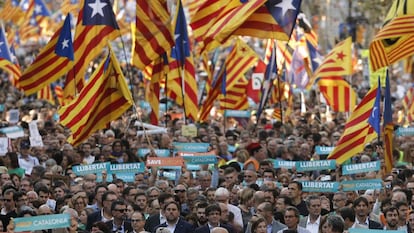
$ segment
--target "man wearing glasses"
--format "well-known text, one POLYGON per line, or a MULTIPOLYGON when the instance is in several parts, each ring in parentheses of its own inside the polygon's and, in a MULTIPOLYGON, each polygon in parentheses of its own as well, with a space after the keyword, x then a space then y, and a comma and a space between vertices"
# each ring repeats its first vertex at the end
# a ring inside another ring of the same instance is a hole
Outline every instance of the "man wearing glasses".
POLYGON ((131 223, 126 221, 127 217, 127 207, 124 201, 117 200, 113 202, 112 201, 111 210, 111 214, 112 212, 113 219, 107 222, 106 223, 109 229, 112 229, 112 232, 121 233, 131 232, 133 230, 131 224, 131 223))

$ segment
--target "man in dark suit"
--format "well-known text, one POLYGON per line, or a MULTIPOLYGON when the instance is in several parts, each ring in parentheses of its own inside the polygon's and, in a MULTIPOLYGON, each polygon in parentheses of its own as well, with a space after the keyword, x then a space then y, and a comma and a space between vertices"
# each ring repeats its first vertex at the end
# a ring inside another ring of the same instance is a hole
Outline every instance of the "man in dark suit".
POLYGON ((111 205, 114 201, 118 199, 118 198, 115 192, 111 191, 106 191, 102 196, 102 209, 92 213, 87 217, 87 223, 86 230, 90 231, 92 227, 92 224, 99 221, 106 222, 112 219, 111 206, 111 205))
POLYGON ((368 207, 369 205, 368 201, 365 197, 361 196, 356 199, 355 199, 353 203, 353 207, 355 212, 355 222, 352 228, 358 228, 379 229, 383 229, 382 225, 379 223, 368 218, 369 212, 370 212, 368 207))
POLYGON ((134 230, 133 229, 130 222, 126 221, 127 217, 126 210, 127 212, 127 207, 124 201, 117 200, 112 203, 111 207, 111 211, 113 218, 111 221, 105 222, 108 227, 112 232, 123 233, 131 232, 134 230))
POLYGON ((211 204, 205 209, 205 213, 208 221, 206 225, 200 227, 195 230, 195 233, 211 233, 214 228, 219 227, 225 228, 229 233, 234 233, 235 231, 233 227, 229 225, 220 223, 221 213, 221 209, 219 205, 215 204, 211 204))
POLYGON ((176 202, 169 202, 171 203, 167 203, 164 207, 164 212, 166 220, 166 222, 157 226, 154 230, 153 233, 155 233, 157 229, 162 227, 166 228, 172 233, 194 233, 194 226, 181 218, 180 217, 180 205, 176 202))
POLYGON ((172 194, 168 193, 161 193, 158 199, 160 206, 160 213, 152 215, 147 219, 145 224, 144 229, 149 232, 153 232, 155 231, 155 227, 161 224, 166 222, 166 219, 163 212, 165 212, 163 210, 166 202, 167 203, 172 202, 174 201, 174 197, 172 194))

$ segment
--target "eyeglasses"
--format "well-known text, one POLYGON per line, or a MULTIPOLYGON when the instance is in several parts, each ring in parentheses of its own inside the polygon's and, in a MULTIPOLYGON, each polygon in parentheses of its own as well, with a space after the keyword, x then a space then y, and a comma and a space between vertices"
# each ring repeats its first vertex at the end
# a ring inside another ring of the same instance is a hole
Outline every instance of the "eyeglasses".
POLYGON ((10 199, 3 199, 3 201, 8 202, 12 202, 14 200, 10 199))
POLYGON ((122 213, 123 213, 127 211, 127 209, 115 209, 113 210, 118 211, 122 213))
POLYGON ((177 193, 181 192, 182 193, 187 191, 185 190, 175 190, 175 193, 177 193))
POLYGON ((131 219, 131 222, 137 222, 144 221, 144 219, 131 219))

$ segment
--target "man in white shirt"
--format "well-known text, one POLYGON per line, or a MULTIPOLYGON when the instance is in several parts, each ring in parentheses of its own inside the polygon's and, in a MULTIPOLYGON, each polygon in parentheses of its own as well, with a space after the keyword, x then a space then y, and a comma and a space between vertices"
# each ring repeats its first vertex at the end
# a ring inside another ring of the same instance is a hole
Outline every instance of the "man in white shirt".
POLYGON ((27 140, 22 140, 20 144, 20 153, 18 157, 18 161, 20 168, 26 169, 25 170, 25 174, 30 176, 32 171, 33 167, 39 165, 39 159, 30 155, 31 150, 30 142, 27 140))
POLYGON ((240 208, 229 203, 230 192, 225 188, 221 187, 217 189, 215 193, 215 198, 216 202, 227 204, 228 210, 234 214, 234 220, 235 222, 239 227, 243 227, 243 223, 242 216, 240 208))
POLYGON ((309 214, 307 217, 301 219, 299 225, 300 226, 305 228, 311 232, 312 233, 317 233, 319 232, 319 228, 321 215, 321 201, 320 197, 315 195, 311 195, 305 201, 309 214))

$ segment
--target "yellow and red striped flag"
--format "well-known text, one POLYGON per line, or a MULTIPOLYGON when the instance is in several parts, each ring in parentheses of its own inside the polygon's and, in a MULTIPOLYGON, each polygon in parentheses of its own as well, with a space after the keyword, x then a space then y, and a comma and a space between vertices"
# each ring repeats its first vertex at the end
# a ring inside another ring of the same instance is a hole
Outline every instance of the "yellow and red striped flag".
POLYGON ((351 112, 355 108, 356 102, 356 94, 348 82, 345 81, 342 77, 338 76, 333 76, 331 77, 323 77, 319 79, 318 84, 320 92, 322 93, 328 104, 334 111, 339 112, 351 112))
POLYGON ((25 14, 21 7, 19 5, 19 1, 17 0, 6 0, 4 3, 3 8, 0 12, 0 18, 6 22, 10 21, 14 23, 16 25, 21 25, 25 17, 25 14))
POLYGON ((72 68, 74 57, 70 24, 70 16, 67 16, 61 27, 56 32, 48 43, 40 52, 33 62, 23 73, 19 80, 19 85, 24 91, 26 95, 29 95, 35 93, 64 75, 72 68))
POLYGON ((199 6, 195 14, 191 18, 191 10, 190 13, 190 25, 193 31, 194 39, 197 41, 201 41, 206 34, 210 28, 216 21, 224 8, 230 0, 213 0, 205 1, 195 0, 192 2, 202 2, 202 6, 199 6))
POLYGON ((337 164, 341 164, 353 156, 354 156, 364 150, 365 144, 370 142, 377 138, 378 136, 373 127, 368 122, 374 107, 377 96, 378 85, 374 86, 371 89, 361 101, 352 113, 350 117, 347 121, 345 125, 345 130, 338 142, 333 151, 329 154, 328 159, 336 159, 337 164))
POLYGON ((166 52, 170 51, 174 43, 171 26, 171 19, 168 10, 166 0, 154 0, 150 1, 144 0, 137 0, 136 13, 136 27, 131 28, 133 29, 132 36, 133 36, 132 59, 132 64, 142 70, 154 60, 166 52))
POLYGON ((239 38, 237 38, 233 47, 229 54, 227 56, 225 61, 226 63, 226 89, 229 90, 244 77, 244 74, 254 66, 257 62, 259 58, 255 51, 247 44, 239 38))
POLYGON ((324 59, 322 63, 313 74, 306 88, 309 89, 316 82, 318 77, 325 77, 347 75, 352 75, 352 48, 351 50, 352 43, 352 39, 353 38, 349 37, 343 41, 337 44, 332 50, 324 59))
POLYGON ((224 94, 221 95, 220 102, 220 109, 225 110, 227 109, 232 110, 245 110, 249 107, 246 90, 248 83, 247 79, 243 76, 239 76, 239 80, 230 88, 226 88, 225 96, 224 94))
POLYGON ((74 95, 82 90, 84 83, 85 72, 90 62, 91 61, 101 54, 108 41, 110 41, 121 35, 120 33, 111 4, 109 0, 100 0, 99 2, 92 0, 82 0, 80 4, 80 11, 78 15, 78 19, 75 30, 75 36, 73 44, 74 50, 74 65, 67 75, 64 89, 65 93, 65 98, 72 98, 68 95, 74 95))
POLYGON ((63 96, 63 90, 62 86, 58 85, 55 85, 54 91, 55 91, 57 101, 58 101, 59 106, 64 106, 65 104, 63 96))
POLYGON ((198 93, 197 82, 195 76, 195 69, 192 55, 191 53, 186 20, 182 5, 180 0, 178 0, 176 17, 174 23, 175 27, 174 31, 175 37, 175 45, 171 51, 171 61, 169 65, 170 70, 168 74, 168 80, 172 81, 172 86, 167 85, 170 90, 175 90, 175 100, 178 104, 184 106, 186 117, 195 121, 197 120, 198 108, 198 98, 197 91, 198 93))
POLYGON ((373 72, 379 69, 379 68, 387 66, 399 60, 414 54, 414 30, 412 26, 414 19, 414 0, 402 0, 400 1, 394 1, 387 14, 384 20, 384 26, 377 34, 370 44, 370 61, 373 72))
MULTIPOLYGON (((20 67, 17 63, 16 65, 15 62, 13 58, 13 54, 11 53, 10 48, 8 44, 7 38, 6 38, 3 26, 1 26, 0 31, 0 69, 2 69, 6 71, 11 75, 12 75, 11 80, 17 80, 19 79, 21 75, 20 67)), ((14 86, 18 86, 18 83, 17 85, 14 86)))
POLYGON ((268 1, 260 7, 252 14, 234 31, 233 35, 242 35, 262 38, 267 39, 267 38, 276 39, 280 41, 288 41, 292 33, 294 27, 296 23, 297 16, 301 5, 301 0, 297 0, 289 1, 289 3, 272 0, 268 1))
POLYGON ((58 112, 60 116, 60 121, 62 125, 69 128, 72 133, 68 142, 75 146, 81 143, 97 130, 105 128, 109 122, 115 120, 133 105, 133 101, 131 93, 128 88, 126 81, 115 55, 109 46, 109 55, 103 60, 95 71, 87 84, 78 96, 70 103, 62 107, 58 112))
POLYGON ((147 79, 146 86, 146 99, 150 105, 152 110, 149 117, 152 125, 158 125, 159 119, 159 102, 161 83, 165 76, 165 70, 164 66, 165 66, 164 56, 162 56, 153 61, 151 65, 150 64, 144 73, 145 76, 148 76, 145 78, 150 80, 149 82, 147 79))
POLYGON ((247 1, 231 0, 225 7, 222 11, 218 18, 203 37, 204 46, 201 51, 209 51, 217 47, 225 42, 232 34, 238 28, 242 25, 245 20, 267 1, 265 0, 247 1))
POLYGON ((37 98, 45 100, 51 104, 54 105, 56 104, 55 101, 52 90, 50 86, 51 85, 47 85, 42 88, 42 89, 38 91, 37 98))

